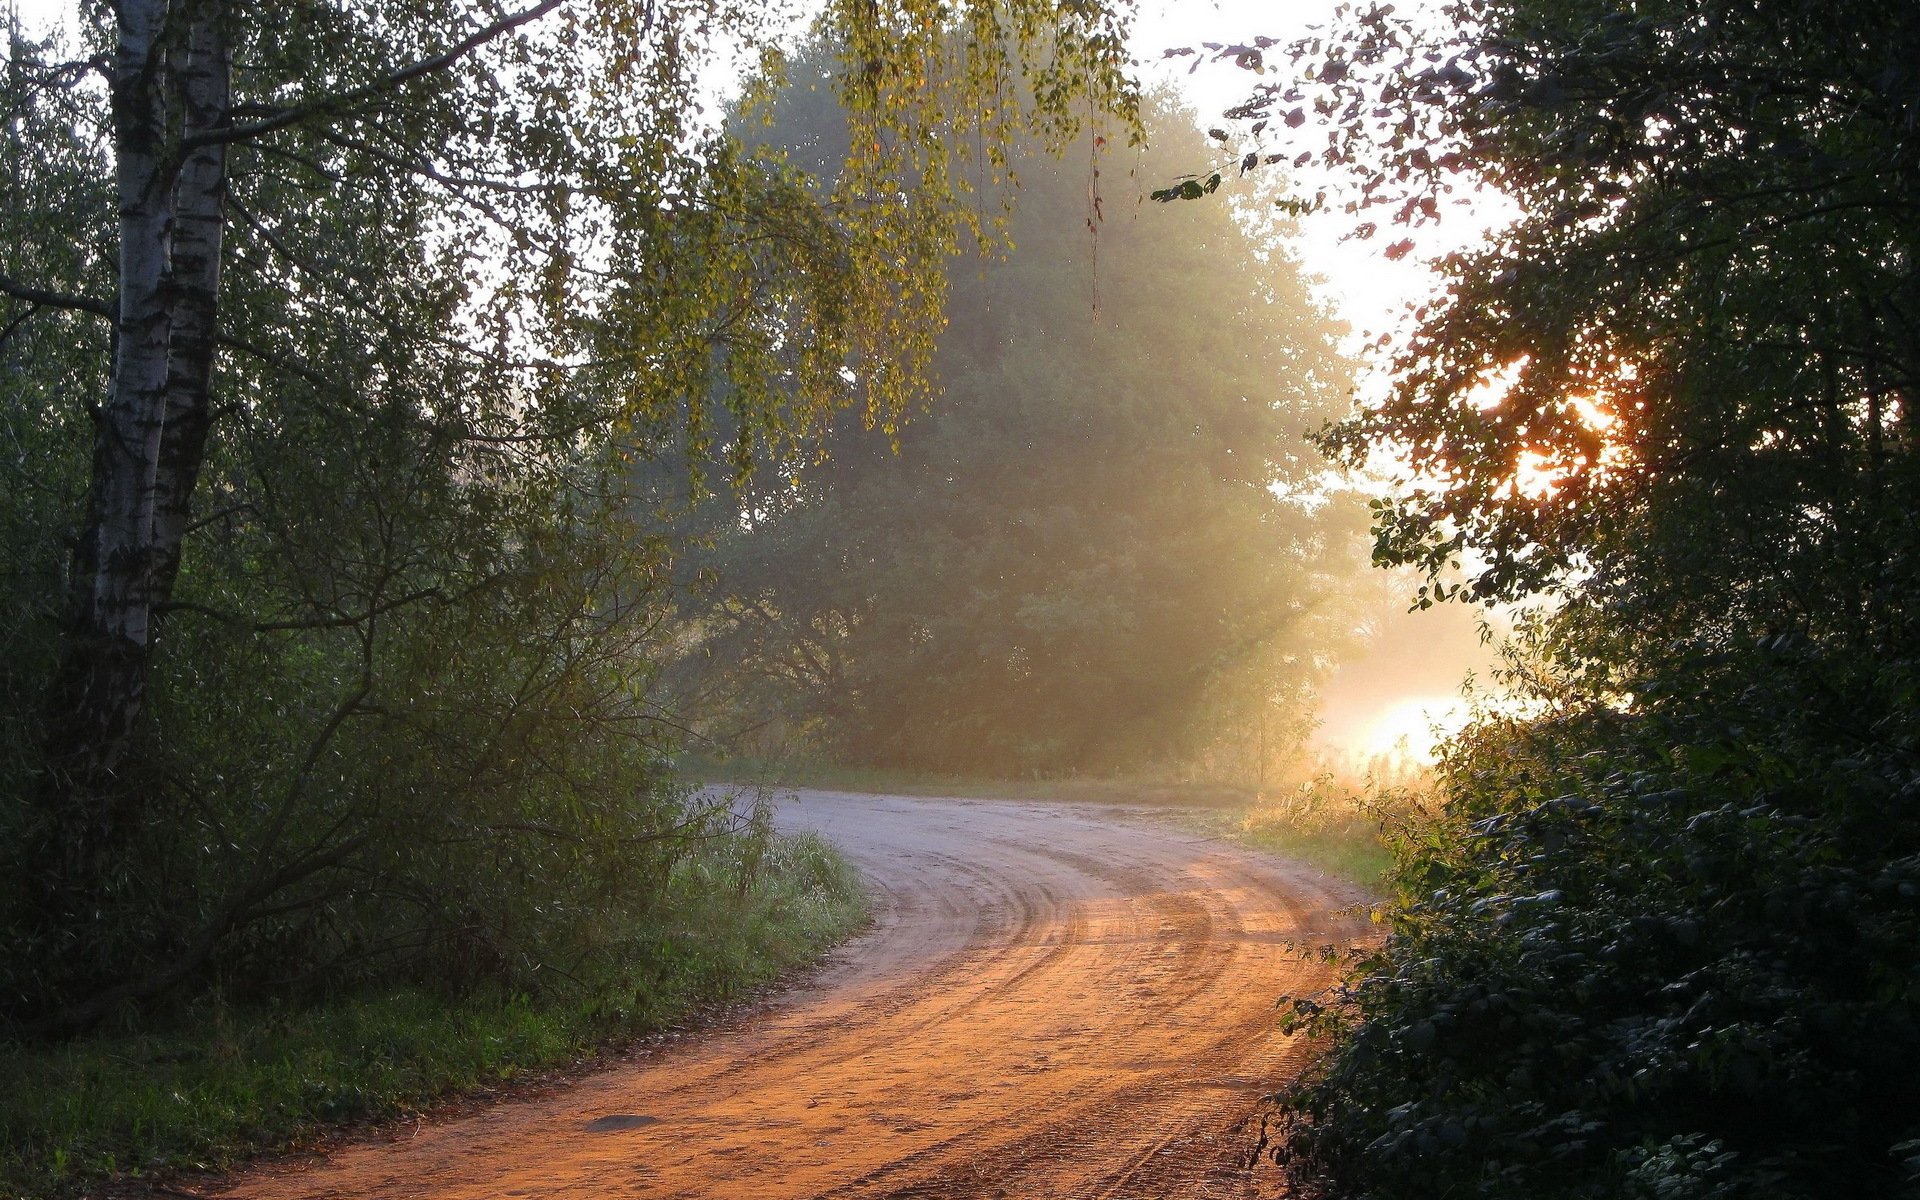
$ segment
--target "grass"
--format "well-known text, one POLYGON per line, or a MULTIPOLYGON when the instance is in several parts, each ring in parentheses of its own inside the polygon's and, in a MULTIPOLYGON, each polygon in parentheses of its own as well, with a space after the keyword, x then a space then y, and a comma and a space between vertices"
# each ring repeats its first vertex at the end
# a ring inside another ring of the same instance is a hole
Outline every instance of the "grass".
POLYGON ((1264 799, 1235 812, 1193 814, 1190 824, 1210 834, 1228 838, 1252 848, 1300 860, 1376 894, 1381 893, 1394 858, 1382 836, 1381 817, 1358 805, 1306 811, 1286 797, 1264 799))
POLYGON ((419 987, 345 997, 302 1008, 239 1009, 209 998, 164 1029, 106 1032, 58 1045, 0 1045, 0 1196, 36 1198, 70 1195, 112 1179, 233 1166, 252 1153, 296 1146, 324 1128, 405 1116, 433 1103, 568 1066, 762 988, 784 969, 811 960, 865 922, 867 903, 854 870, 829 846, 813 836, 774 839, 751 856, 718 841, 683 861, 659 926, 631 932, 619 964, 545 995, 498 992, 452 997, 419 987))
POLYGON ((1386 788, 1326 771, 1293 786, 1262 795, 1251 788, 1150 778, 1001 779, 942 775, 898 769, 734 758, 723 760, 681 760, 680 769, 690 777, 715 782, 733 782, 900 795, 1042 800, 1151 806, 1177 809, 1181 825, 1268 852, 1298 859, 1376 893, 1381 890, 1393 856, 1382 836, 1382 823, 1399 817, 1418 788, 1420 779, 1403 765, 1386 788))

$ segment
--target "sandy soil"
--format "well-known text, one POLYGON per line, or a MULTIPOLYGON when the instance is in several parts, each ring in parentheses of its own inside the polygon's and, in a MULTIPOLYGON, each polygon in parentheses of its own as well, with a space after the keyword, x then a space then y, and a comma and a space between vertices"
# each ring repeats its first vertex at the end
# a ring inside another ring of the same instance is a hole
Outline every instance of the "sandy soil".
POLYGON ((781 826, 822 831, 862 866, 876 891, 876 929, 836 951, 824 969, 749 1020, 589 1077, 552 1095, 504 1104, 386 1140, 349 1146, 315 1162, 264 1167, 235 1181, 227 1199, 595 1197, 1243 1197, 1270 1194, 1272 1181, 1242 1165, 1251 1136, 1241 1127, 1264 1093, 1300 1066, 1307 1049, 1275 1031, 1274 997, 1321 987, 1328 970, 1290 950, 1358 937, 1357 893, 1313 871, 1155 823, 1149 814, 1096 807, 801 792, 782 807, 781 826))

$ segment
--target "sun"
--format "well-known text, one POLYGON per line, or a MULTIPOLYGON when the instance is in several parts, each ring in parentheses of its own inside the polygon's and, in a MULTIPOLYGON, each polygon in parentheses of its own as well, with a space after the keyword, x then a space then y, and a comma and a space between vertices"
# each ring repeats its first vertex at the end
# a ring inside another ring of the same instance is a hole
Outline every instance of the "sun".
POLYGON ((1384 709, 1366 728, 1360 739, 1360 751, 1369 758, 1403 754, 1421 763, 1433 763, 1437 745, 1466 725, 1471 716, 1468 702, 1458 696, 1424 695, 1405 698, 1384 709))

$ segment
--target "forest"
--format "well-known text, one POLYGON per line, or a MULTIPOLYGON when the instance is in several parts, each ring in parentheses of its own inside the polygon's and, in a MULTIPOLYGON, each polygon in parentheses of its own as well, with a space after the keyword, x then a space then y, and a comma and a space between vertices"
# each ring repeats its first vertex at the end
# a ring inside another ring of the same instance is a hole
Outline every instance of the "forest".
POLYGON ((770 798, 715 793, 689 764, 740 754, 976 780, 1181 779, 1266 791, 1307 772, 1317 690, 1365 637, 1374 565, 1397 573, 1403 606, 1474 605, 1508 615, 1503 697, 1441 746, 1427 775, 1360 799, 1395 859, 1372 911, 1382 936, 1323 952, 1338 981, 1279 1001, 1279 1026, 1315 1047, 1234 1153, 1272 1164, 1296 1195, 1336 1198, 1920 1197, 1920 654, 1915 394, 1920 365, 1920 9, 1854 0, 1457 0, 1435 12, 1350 8, 1306 41, 1256 34, 1165 51, 1246 86, 1225 113, 1142 84, 1127 4, 995 0, 777 7, 696 0, 374 5, 315 0, 278 15, 221 0, 117 0, 48 32, 9 16, 0 189, 0 971, 0 1191, 40 1197, 208 1166, 583 1058, 746 994, 869 925, 878 896, 827 839, 776 830, 770 798), (1360 351, 1294 248, 1301 219, 1336 213, 1397 261, 1498 198, 1517 215, 1437 262, 1435 293, 1360 351))

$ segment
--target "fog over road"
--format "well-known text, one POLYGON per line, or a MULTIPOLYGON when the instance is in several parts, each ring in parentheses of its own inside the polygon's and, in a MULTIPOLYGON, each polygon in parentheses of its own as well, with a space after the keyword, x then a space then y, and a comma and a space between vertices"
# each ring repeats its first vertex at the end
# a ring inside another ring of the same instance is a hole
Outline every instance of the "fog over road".
POLYGON ((261 1168, 224 1193, 234 1199, 564 1197, 1236 1197, 1262 1195, 1269 1184, 1242 1166, 1250 1135, 1237 1128, 1277 1082, 1299 1068, 1306 1049, 1276 1032, 1274 997, 1321 987, 1328 969, 1288 950, 1357 937, 1366 923, 1347 909, 1361 896, 1314 871, 1155 823, 1146 812, 1094 806, 801 792, 781 804, 780 826, 823 832, 858 863, 875 891, 876 928, 839 949, 809 981, 729 1026, 623 1062, 553 1093, 426 1126, 397 1140, 350 1145, 315 1163, 261 1168))

